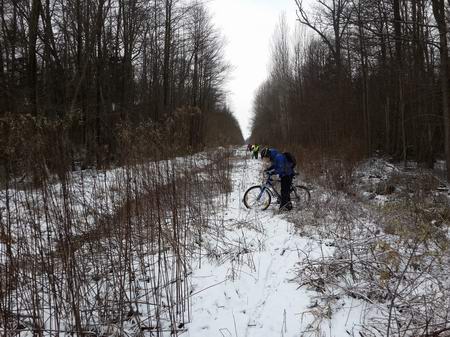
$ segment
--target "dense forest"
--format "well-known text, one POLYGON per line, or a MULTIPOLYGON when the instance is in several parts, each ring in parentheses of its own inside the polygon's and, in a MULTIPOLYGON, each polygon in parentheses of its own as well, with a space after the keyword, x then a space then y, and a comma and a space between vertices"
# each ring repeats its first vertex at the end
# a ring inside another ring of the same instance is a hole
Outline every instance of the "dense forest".
MULTIPOLYGON (((271 72, 265 83, 261 84, 255 99, 252 138, 255 142, 274 144, 300 144, 302 148, 317 149, 325 153, 352 153, 362 157, 379 153, 391 156, 400 161, 415 160, 431 168, 437 159, 449 159, 449 111, 448 26, 448 3, 443 0, 375 0, 315 0, 312 6, 308 6, 300 0, 296 0, 297 18, 300 23, 294 34, 290 34, 288 22, 283 16, 280 20, 272 42, 271 72)), ((446 175, 450 179, 450 169, 446 175)))
POLYGON ((165 147, 184 152, 201 149, 209 145, 243 143, 243 138, 237 122, 226 104, 224 86, 229 67, 223 56, 223 38, 213 24, 205 5, 198 1, 164 0, 141 1, 135 0, 70 0, 1 0, 0 6, 0 156, 13 168, 14 162, 43 151, 50 170, 52 155, 57 162, 62 152, 68 157, 67 164, 77 163, 83 166, 102 166, 116 161, 121 152, 120 148, 124 135, 140 136, 155 144, 148 154, 165 147))

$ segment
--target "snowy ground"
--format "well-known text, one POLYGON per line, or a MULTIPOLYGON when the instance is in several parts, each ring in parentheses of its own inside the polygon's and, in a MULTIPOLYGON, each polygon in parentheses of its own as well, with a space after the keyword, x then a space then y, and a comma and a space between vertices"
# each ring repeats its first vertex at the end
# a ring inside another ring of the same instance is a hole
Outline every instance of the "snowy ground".
POLYGON ((265 211, 251 211, 246 209, 241 200, 246 188, 260 182, 262 168, 264 164, 259 160, 246 159, 244 153, 240 152, 242 159, 236 163, 233 174, 233 189, 225 218, 226 227, 225 246, 234 248, 232 252, 225 251, 223 255, 203 260, 200 268, 194 270, 192 281, 194 295, 192 299, 192 322, 188 326, 187 336, 195 337, 230 336, 236 337, 249 336, 294 336, 307 335, 308 331, 313 335, 318 332, 313 327, 319 325, 324 334, 330 336, 349 336, 360 324, 362 307, 359 303, 342 301, 338 305, 342 308, 330 320, 316 322, 314 299, 315 293, 298 287, 298 283, 293 282, 295 266, 309 253, 309 258, 326 256, 332 253, 332 248, 318 241, 302 237, 295 233, 293 224, 288 221, 286 215, 273 206, 265 211))
MULTIPOLYGON (((93 266, 110 272, 100 273, 80 265, 80 271, 87 274, 79 282, 86 288, 83 306, 97 315, 97 299, 115 301, 118 275, 130 286, 129 305, 137 304, 134 313, 125 323, 108 317, 92 319, 92 334, 107 336, 187 336, 191 337, 296 336, 384 336, 388 324, 393 336, 417 336, 416 330, 408 330, 410 325, 423 332, 421 322, 434 315, 434 331, 450 328, 450 281, 450 269, 440 267, 450 265, 450 254, 448 196, 436 190, 440 183, 434 177, 417 171, 405 172, 381 159, 371 159, 361 165, 349 178, 347 190, 336 190, 325 180, 315 186, 309 208, 280 214, 275 204, 265 211, 250 211, 243 206, 242 197, 248 187, 261 183, 264 164, 261 160, 252 160, 243 148, 236 151, 232 173, 232 190, 228 196, 217 190, 213 195, 219 197, 207 205, 204 198, 197 201, 204 212, 188 213, 191 222, 186 222, 184 253, 186 268, 179 269, 168 248, 163 250, 146 237, 142 240, 133 241, 129 252, 136 255, 129 281, 124 267, 114 269, 123 258, 123 252, 109 248, 103 251, 100 244, 112 245, 105 237, 80 246, 76 256, 89 255, 91 245, 105 256, 105 264, 95 256, 88 260, 93 266), (168 279, 150 287, 148 279, 159 280, 160 271, 155 268, 161 263, 168 279), (153 322, 155 310, 161 313, 157 323, 153 322), (183 280, 179 280, 175 270, 183 272, 183 280), (414 232, 422 233, 418 242, 414 232), (174 296, 182 288, 183 296, 174 296), (206 219, 197 219, 196 214, 206 219)), ((90 216, 90 209, 97 209, 98 216, 110 213, 125 200, 126 170, 118 169, 101 174, 86 172, 73 178, 73 213, 85 227, 71 229, 75 235, 90 227, 95 218, 90 216)), ((178 171, 177 175, 208 176, 195 195, 206 196, 215 180, 221 181, 214 169, 204 172, 211 160, 199 153, 193 157, 179 158, 165 165, 149 163, 132 171, 142 187, 149 182, 163 186, 178 171), (156 182, 146 175, 158 171, 156 182)), ((31 240, 26 230, 37 227, 36 233, 53 233, 58 224, 43 218, 42 195, 33 191, 9 190, 15 209, 10 218, 12 237, 8 242, 14 254, 19 241, 15 237, 31 240), (24 220, 30 199, 37 210, 24 220)), ((31 323, 24 328, 7 329, 10 336, 31 336, 35 328, 31 323)), ((58 184, 49 187, 56 211, 62 207, 60 188, 58 184)), ((13 323, 23 316, 26 324, 26 313, 33 309, 25 303, 18 304, 13 323)), ((0 267, 11 258, 6 245, 0 238, 0 267)), ((40 292, 24 281, 22 286, 44 299, 54 299, 55 294, 40 292)), ((64 325, 73 330, 70 320, 63 316, 63 322, 44 336, 51 336, 64 325)), ((5 191, 0 191, 1 220, 6 224, 4 208, 5 191)), ((9 288, 19 300, 28 296, 17 296, 25 290, 16 284, 9 288)), ((168 217, 163 229, 169 237, 172 217, 168 217)), ((138 189, 130 196, 142 199, 142 191, 138 189)), ((43 235, 42 242, 55 242, 43 235)), ((42 275, 34 271, 29 274, 36 278, 42 275)), ((64 298, 58 298, 62 304, 66 305, 64 298)), ((30 255, 29 260, 34 261, 37 257, 30 255)), ((145 220, 143 229, 150 225, 145 220)))

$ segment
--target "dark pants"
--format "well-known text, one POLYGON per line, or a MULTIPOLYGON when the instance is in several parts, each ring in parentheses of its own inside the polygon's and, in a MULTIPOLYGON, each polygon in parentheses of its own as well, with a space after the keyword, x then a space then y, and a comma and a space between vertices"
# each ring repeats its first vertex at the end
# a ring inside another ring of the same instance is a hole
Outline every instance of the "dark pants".
POLYGON ((289 205, 290 201, 290 192, 293 176, 289 175, 291 176, 285 176, 281 177, 281 199, 280 208, 284 207, 289 205))
POLYGON ((258 159, 258 151, 254 151, 253 153, 253 157, 256 159, 258 159))

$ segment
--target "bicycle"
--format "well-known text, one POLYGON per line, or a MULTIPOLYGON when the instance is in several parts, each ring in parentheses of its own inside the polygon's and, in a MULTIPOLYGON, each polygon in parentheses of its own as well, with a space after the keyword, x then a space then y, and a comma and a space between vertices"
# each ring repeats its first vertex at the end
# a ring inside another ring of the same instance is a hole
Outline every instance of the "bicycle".
MULTIPOLYGON (((272 180, 272 174, 267 173, 267 180, 260 185, 256 185, 248 188, 244 195, 243 200, 245 206, 249 209, 255 209, 266 210, 270 206, 272 199, 276 197, 279 204, 281 198, 281 194, 276 189, 273 184, 273 182, 278 182, 281 180, 272 180)), ((293 208, 298 208, 301 206, 306 206, 309 202, 311 198, 310 191, 306 186, 300 185, 295 185, 294 180, 291 186, 290 197, 293 208)), ((293 178, 294 179, 298 174, 296 173, 293 178)))

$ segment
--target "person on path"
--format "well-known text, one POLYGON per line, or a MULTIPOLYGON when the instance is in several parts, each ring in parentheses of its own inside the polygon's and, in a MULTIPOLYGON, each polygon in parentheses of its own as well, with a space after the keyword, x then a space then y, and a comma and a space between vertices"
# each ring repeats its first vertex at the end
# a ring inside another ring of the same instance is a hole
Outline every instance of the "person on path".
POLYGON ((292 205, 290 199, 290 193, 294 172, 293 166, 284 153, 282 153, 277 150, 273 148, 264 148, 261 152, 261 158, 270 160, 271 164, 268 168, 263 170, 269 174, 276 174, 280 177, 281 181, 281 193, 280 210, 292 210, 292 205))
POLYGON ((260 146, 258 144, 254 144, 252 148, 253 153, 253 157, 254 159, 258 159, 258 157, 260 146))

